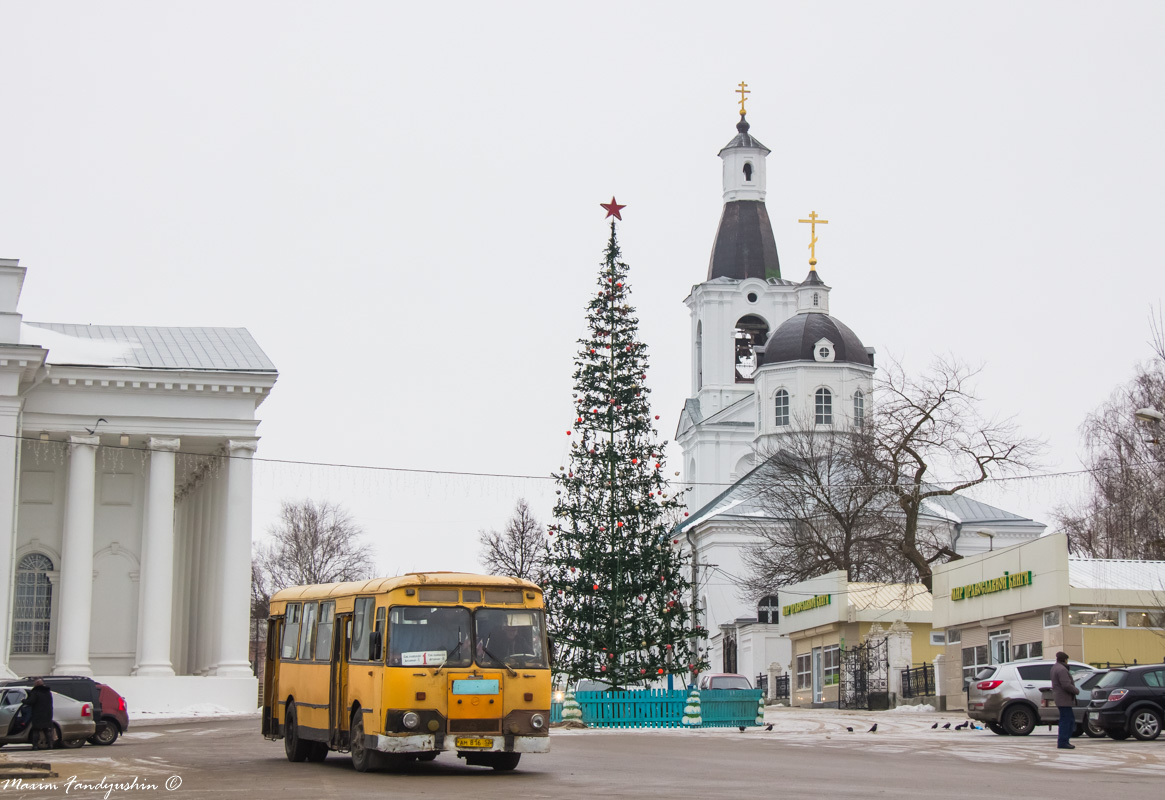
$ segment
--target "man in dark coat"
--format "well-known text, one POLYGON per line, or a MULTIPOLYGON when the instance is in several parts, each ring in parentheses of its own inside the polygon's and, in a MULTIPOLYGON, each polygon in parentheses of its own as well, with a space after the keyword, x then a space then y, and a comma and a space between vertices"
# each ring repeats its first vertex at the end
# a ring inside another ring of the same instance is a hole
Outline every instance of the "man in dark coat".
POLYGON ((31 712, 29 740, 34 749, 48 749, 52 748, 53 706, 52 692, 44 683, 42 679, 37 678, 22 704, 30 708, 31 712))
POLYGON ((1051 669, 1051 682, 1054 701, 1059 710, 1058 749, 1074 749, 1074 745, 1069 742, 1075 727, 1075 720, 1074 713, 1075 699, 1080 690, 1076 685, 1067 666, 1069 657, 1067 653, 1061 651, 1056 654, 1056 662, 1051 669))

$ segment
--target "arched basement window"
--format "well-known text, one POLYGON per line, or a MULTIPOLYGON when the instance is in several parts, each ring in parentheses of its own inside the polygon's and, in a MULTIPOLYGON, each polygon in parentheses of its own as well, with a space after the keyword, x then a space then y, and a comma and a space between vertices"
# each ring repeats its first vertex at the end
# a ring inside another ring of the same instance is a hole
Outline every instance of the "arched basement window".
POLYGON ((47 556, 39 553, 32 553, 22 558, 17 567, 13 624, 13 653, 47 653, 49 644, 52 587, 47 574, 53 570, 53 564, 47 556))
POLYGON ((825 388, 819 388, 815 394, 815 423, 819 425, 828 425, 832 424, 832 396, 830 391, 825 388))

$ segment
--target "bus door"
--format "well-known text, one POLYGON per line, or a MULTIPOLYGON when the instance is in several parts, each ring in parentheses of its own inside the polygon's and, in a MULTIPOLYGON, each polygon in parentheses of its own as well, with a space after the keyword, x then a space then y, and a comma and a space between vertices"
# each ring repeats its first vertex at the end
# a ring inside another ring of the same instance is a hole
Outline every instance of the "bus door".
POLYGON ((329 739, 333 748, 347 750, 349 745, 348 690, 348 659, 352 614, 336 614, 331 659, 329 699, 329 739))
POLYGON ((279 644, 283 618, 279 617, 268 618, 266 648, 264 668, 263 691, 262 735, 275 739, 279 731, 277 714, 278 708, 277 696, 279 661, 279 644))

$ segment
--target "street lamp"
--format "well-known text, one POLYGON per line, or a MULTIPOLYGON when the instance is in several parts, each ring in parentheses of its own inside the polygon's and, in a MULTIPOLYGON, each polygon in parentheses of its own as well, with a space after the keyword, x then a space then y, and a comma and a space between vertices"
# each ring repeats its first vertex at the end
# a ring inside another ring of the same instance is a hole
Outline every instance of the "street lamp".
POLYGON ((993 552, 993 546, 994 534, 984 531, 975 531, 974 534, 981 537, 988 538, 989 540, 989 552, 993 552))
POLYGON ((1147 441, 1155 445, 1160 444, 1157 434, 1157 430, 1165 416, 1159 411, 1150 407, 1138 409, 1134 412, 1135 418, 1139 421, 1153 426, 1153 438, 1147 441))

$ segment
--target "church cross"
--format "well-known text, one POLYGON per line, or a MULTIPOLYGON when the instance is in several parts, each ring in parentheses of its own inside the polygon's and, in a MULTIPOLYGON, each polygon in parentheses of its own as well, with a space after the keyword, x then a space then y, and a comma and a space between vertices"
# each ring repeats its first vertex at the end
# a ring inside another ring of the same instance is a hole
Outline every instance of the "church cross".
POLYGON ((815 267, 817 262, 815 255, 815 246, 818 241, 815 232, 815 228, 816 224, 828 224, 828 220, 819 219, 815 211, 809 214, 810 219, 800 219, 798 223, 807 223, 811 225, 811 240, 808 248, 811 252, 811 257, 809 261, 810 268, 815 267))
POLYGON ((745 107, 746 95, 752 92, 746 88, 747 84, 742 81, 739 85, 740 89, 736 90, 741 96, 739 102, 741 107, 739 115, 744 116, 746 112, 745 107))

